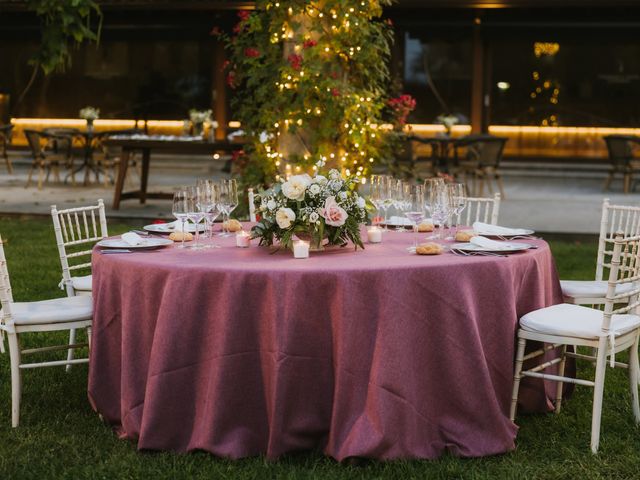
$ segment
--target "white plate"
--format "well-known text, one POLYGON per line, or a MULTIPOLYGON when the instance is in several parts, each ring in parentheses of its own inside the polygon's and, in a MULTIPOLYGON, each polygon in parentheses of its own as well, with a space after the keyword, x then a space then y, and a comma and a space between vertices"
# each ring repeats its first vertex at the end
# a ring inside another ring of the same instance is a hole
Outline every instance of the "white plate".
POLYGON ((470 243, 457 243, 450 246, 450 249, 468 252, 496 252, 503 253, 518 252, 530 249, 534 247, 533 245, 525 243, 505 243, 503 245, 493 248, 482 247, 478 245, 470 243))
MULTIPOLYGON (((155 233, 169 234, 177 230, 172 223, 162 223, 160 224, 154 224, 143 226, 144 230, 155 233)), ((185 227, 187 232, 191 233, 195 232, 196 228, 194 224, 190 222, 185 222, 185 227)), ((198 224, 199 230, 200 232, 204 232, 205 228, 204 224, 198 224)))
POLYGON ((173 244, 173 241, 165 238, 143 238, 141 243, 137 245, 131 245, 121 239, 117 238, 118 239, 108 239, 102 240, 97 243, 97 246, 104 248, 134 249, 148 249, 161 248, 173 244))
POLYGON ((529 229, 519 229, 522 233, 512 234, 499 234, 487 232, 477 231, 478 235, 491 238, 504 238, 506 239, 514 237, 527 236, 534 235, 536 231, 529 229))

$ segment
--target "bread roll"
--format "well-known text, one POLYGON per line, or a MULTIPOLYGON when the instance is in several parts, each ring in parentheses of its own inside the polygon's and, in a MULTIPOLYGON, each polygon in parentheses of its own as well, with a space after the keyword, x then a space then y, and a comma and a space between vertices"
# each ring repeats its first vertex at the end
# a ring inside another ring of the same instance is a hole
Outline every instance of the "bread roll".
POLYGON ((419 224, 418 225, 418 232, 424 233, 425 232, 431 232, 435 229, 433 224, 429 222, 424 221, 419 224))
POLYGON ((242 226, 240 222, 238 220, 234 219, 230 219, 230 220, 223 222, 223 228, 229 231, 230 232, 236 232, 242 230, 242 226))
POLYGON ((184 240, 185 241, 190 241, 194 238, 192 234, 188 232, 174 231, 169 235, 169 239, 175 242, 180 242, 184 240))
POLYGON ((457 232, 455 237, 455 241, 460 242, 468 242, 470 241, 472 237, 477 236, 476 232, 472 230, 461 230, 457 232))
POLYGON ((430 242, 431 243, 426 243, 419 245, 416 249, 416 253, 420 255, 435 255, 442 254, 443 250, 442 246, 436 243, 430 242))

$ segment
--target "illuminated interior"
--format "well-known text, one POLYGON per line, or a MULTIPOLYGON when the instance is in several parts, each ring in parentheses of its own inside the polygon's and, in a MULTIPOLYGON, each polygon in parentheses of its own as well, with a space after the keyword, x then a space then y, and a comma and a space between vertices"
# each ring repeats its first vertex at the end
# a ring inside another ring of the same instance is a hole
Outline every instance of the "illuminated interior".
MULTIPOLYGON (((632 135, 640 135, 640 128, 575 127, 531 126, 511 126, 495 125, 489 127, 489 133, 493 135, 507 137, 508 141, 505 148, 505 156, 513 157, 603 158, 607 156, 606 146, 602 136, 613 134, 632 135)), ((15 118, 10 121, 14 126, 12 142, 14 146, 27 146, 23 133, 23 129, 66 128, 86 129, 86 120, 78 119, 29 118, 15 118)), ((148 120, 147 125, 148 134, 182 135, 184 127, 183 120, 148 120)), ((137 128, 143 129, 145 122, 126 119, 121 120, 99 119, 94 122, 95 131, 100 131, 137 128)), ((414 134, 424 136, 432 136, 444 134, 445 130, 442 125, 426 124, 412 124, 411 129, 414 134)), ((457 137, 471 134, 471 125, 457 125, 452 127, 452 136, 457 137)), ((232 121, 227 124, 230 129, 240 128, 240 122, 232 121)))

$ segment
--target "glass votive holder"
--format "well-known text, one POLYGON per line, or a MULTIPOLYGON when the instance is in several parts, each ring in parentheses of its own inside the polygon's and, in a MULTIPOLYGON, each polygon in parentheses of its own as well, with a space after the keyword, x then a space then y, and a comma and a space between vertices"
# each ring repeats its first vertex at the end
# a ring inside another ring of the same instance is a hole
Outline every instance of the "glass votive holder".
POLYGON ((250 245, 250 235, 246 232, 243 230, 241 230, 236 233, 236 247, 241 248, 248 248, 250 245))
POLYGON ((381 243, 382 241, 382 229, 377 226, 373 226, 368 228, 367 233, 368 242, 371 243, 381 243))
POLYGON ((310 245, 308 241, 301 240, 297 240, 293 242, 293 250, 294 258, 309 258, 309 251, 310 245))

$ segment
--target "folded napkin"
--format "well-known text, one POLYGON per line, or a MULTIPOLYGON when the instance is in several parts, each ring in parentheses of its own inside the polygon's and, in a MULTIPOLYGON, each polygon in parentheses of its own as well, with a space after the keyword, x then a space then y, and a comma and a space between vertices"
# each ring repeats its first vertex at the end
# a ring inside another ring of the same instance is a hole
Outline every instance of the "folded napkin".
POLYGON ((516 228, 510 228, 494 225, 489 224, 481 222, 473 222, 473 229, 478 232, 485 234, 494 235, 507 235, 511 236, 520 235, 527 235, 531 232, 524 229, 516 228))
POLYGON ((121 235, 121 239, 127 244, 131 246, 141 245, 144 241, 144 240, 141 236, 133 232, 128 232, 121 235))
POLYGON ((470 239, 470 243, 486 249, 497 250, 503 250, 510 245, 508 242, 500 241, 496 241, 480 236, 475 236, 470 239))

